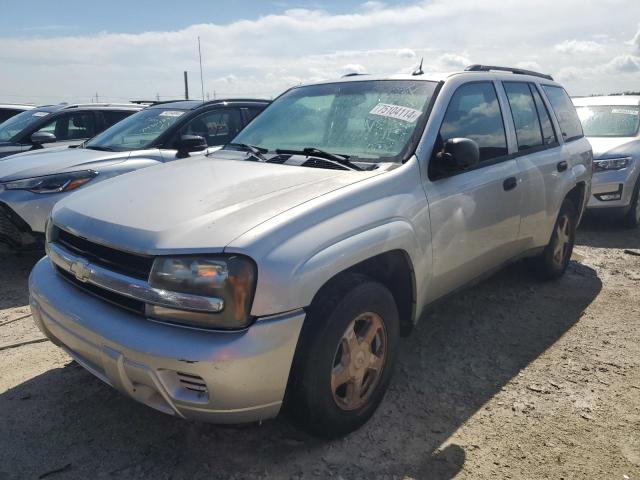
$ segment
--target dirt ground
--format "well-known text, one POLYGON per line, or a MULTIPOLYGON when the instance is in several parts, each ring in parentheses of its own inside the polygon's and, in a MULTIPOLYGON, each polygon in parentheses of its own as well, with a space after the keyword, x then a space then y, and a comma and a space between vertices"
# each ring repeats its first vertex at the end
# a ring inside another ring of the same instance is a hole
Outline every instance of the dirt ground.
MULTIPOLYGON (((161 414, 122 396, 73 363, 68 356, 47 341, 0 351, 0 479, 45 478, 260 479, 298 478, 437 479, 459 478, 568 479, 640 479, 640 257, 624 252, 626 248, 640 251, 640 233, 588 221, 579 231, 577 257, 564 278, 554 283, 541 283, 533 279, 522 264, 513 265, 488 280, 432 308, 410 338, 402 340, 400 360, 391 388, 376 415, 365 427, 345 438, 327 444, 304 435, 281 418, 258 425, 224 427, 184 421, 161 414)), ((28 313, 27 276, 38 256, 0 253, 0 347, 41 336, 28 318, 11 321, 28 313)))

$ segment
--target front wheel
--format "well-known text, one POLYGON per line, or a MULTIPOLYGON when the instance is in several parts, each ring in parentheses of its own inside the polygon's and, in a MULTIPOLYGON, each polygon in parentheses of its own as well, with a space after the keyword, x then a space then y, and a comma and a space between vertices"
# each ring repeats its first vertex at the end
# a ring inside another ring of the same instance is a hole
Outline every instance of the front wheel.
POLYGON ((362 275, 350 274, 338 280, 318 296, 309 310, 297 351, 288 393, 287 406, 296 423, 311 434, 326 438, 335 438, 346 434, 360 427, 371 417, 382 400, 390 381, 397 354, 399 335, 399 316, 393 296, 385 286, 362 275))
POLYGON ((568 198, 563 201, 549 242, 542 254, 529 260, 529 264, 533 267, 534 271, 540 278, 548 280, 556 279, 562 276, 566 270, 571 258, 575 241, 577 215, 575 207, 572 201, 568 198))

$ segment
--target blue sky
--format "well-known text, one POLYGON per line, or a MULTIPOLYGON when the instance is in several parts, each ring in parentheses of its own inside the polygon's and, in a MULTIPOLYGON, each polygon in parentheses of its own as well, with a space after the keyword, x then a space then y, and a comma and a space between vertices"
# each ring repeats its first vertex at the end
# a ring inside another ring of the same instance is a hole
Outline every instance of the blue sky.
POLYGON ((47 103, 59 101, 89 101, 97 92, 102 100, 121 101, 136 98, 174 99, 183 94, 182 71, 189 71, 191 93, 200 92, 197 36, 202 38, 204 89, 209 96, 226 97, 242 96, 273 97, 292 85, 335 78, 350 72, 389 74, 412 71, 423 57, 426 72, 452 72, 474 63, 515 66, 550 73, 576 95, 637 90, 640 83, 640 0, 539 0, 531 3, 518 0, 406 0, 399 2, 380 0, 347 0, 326 2, 297 0, 192 1, 110 0, 105 2, 70 0, 0 0, 0 101, 47 103))
POLYGON ((37 35, 50 37, 62 35, 79 35, 105 31, 121 33, 137 33, 145 31, 170 30, 177 30, 199 23, 228 23, 246 18, 251 19, 296 8, 316 9, 321 8, 333 14, 346 13, 354 10, 362 1, 347 0, 319 1, 290 1, 286 0, 276 1, 245 0, 233 1, 193 0, 188 1, 146 0, 111 0, 104 2, 81 0, 0 0, 2 11, 0 17, 0 37, 27 36, 37 35))

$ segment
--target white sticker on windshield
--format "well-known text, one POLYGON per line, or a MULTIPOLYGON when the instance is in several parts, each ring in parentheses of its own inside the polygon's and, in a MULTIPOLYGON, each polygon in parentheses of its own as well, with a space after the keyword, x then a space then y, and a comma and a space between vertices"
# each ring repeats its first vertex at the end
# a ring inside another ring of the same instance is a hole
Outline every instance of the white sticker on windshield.
POLYGON ((393 118, 411 123, 415 122, 421 114, 421 111, 407 107, 391 104, 379 103, 368 113, 370 114, 393 118))
POLYGON ((174 117, 178 117, 184 114, 184 112, 182 111, 164 111, 159 114, 161 116, 174 117))
POLYGON ((43 117, 49 115, 49 112, 34 112, 32 116, 37 117, 43 117))
POLYGON ((613 110, 612 108, 612 113, 616 114, 635 115, 633 116, 638 115, 638 110, 633 109, 615 108, 613 110))

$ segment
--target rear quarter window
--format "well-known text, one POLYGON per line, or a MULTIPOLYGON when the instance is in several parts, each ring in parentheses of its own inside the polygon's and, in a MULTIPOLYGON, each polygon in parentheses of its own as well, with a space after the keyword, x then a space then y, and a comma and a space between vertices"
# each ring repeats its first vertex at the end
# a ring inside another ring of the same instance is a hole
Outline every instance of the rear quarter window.
POLYGON ((566 92, 562 87, 543 85, 543 89, 554 111, 559 124, 562 136, 565 142, 567 142, 584 137, 581 123, 575 108, 570 98, 566 92))

